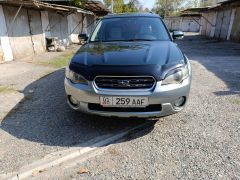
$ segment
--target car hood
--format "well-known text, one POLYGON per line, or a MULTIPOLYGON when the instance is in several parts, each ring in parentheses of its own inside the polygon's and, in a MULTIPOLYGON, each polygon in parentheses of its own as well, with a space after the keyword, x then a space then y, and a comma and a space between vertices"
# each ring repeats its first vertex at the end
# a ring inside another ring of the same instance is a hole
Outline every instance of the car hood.
POLYGON ((77 53, 73 57, 69 67, 71 70, 84 76, 87 80, 92 81, 95 77, 100 75, 119 76, 153 76, 157 80, 163 79, 166 73, 169 69, 174 68, 179 65, 185 64, 184 56, 175 43, 168 41, 153 41, 149 42, 128 42, 94 43, 87 44, 80 48, 77 53))
POLYGON ((171 63, 184 62, 184 57, 182 53, 179 49, 176 44, 170 41, 152 41, 150 42, 123 42, 95 43, 91 43, 87 44, 80 48, 78 52, 74 56, 72 59, 72 63, 80 64, 85 65, 91 66, 96 65, 126 65, 124 66, 133 65, 163 65, 171 63))

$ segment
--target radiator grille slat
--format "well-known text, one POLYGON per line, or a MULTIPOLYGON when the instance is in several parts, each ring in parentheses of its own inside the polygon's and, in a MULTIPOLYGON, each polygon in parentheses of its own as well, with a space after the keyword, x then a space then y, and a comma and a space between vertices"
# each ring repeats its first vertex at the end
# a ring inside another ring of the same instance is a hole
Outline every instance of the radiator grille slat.
POLYGON ((98 88, 109 89, 152 89, 155 84, 155 79, 152 77, 146 76, 148 77, 117 77, 103 76, 99 76, 95 78, 95 83, 98 88))

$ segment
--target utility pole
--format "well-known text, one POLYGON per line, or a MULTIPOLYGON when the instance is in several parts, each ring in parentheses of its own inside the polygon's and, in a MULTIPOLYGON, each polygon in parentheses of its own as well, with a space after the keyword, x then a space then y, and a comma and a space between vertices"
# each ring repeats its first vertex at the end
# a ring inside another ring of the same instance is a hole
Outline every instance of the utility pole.
POLYGON ((114 13, 114 4, 113 0, 111 0, 111 12, 114 13))

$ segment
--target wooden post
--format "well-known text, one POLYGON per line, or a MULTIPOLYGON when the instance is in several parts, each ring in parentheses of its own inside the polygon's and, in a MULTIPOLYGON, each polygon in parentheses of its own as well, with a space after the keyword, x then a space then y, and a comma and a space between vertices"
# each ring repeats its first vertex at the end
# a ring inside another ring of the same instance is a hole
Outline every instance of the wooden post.
POLYGON ((234 19, 235 19, 236 9, 232 9, 230 23, 228 31, 227 40, 230 40, 230 38, 232 30, 234 19))
POLYGON ((111 12, 114 13, 114 2, 115 1, 111 0, 111 12))

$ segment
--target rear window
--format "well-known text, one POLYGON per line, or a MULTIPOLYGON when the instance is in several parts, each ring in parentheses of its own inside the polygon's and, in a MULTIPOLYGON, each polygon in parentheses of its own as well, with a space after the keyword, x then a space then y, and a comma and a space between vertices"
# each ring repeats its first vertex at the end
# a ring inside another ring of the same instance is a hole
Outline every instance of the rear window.
POLYGON ((107 19, 101 20, 98 24, 91 37, 90 42, 95 42, 100 41, 104 42, 119 41, 143 40, 156 41, 165 41, 170 40, 170 39, 169 35, 161 19, 160 18, 146 17, 131 17, 125 18, 117 18, 107 19))

